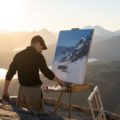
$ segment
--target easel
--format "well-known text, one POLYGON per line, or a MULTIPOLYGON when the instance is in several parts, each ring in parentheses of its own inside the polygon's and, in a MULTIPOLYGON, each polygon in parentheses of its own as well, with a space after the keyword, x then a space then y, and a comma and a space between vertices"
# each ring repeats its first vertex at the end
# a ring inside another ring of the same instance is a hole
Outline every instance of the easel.
MULTIPOLYGON (((73 67, 74 64, 71 65, 73 66, 67 67, 66 68, 66 63, 69 64, 79 60, 85 60, 84 62, 81 61, 77 63, 84 63, 78 66, 81 66, 81 69, 79 69, 80 71, 83 67, 83 73, 80 74, 78 71, 78 75, 83 75, 81 76, 83 77, 79 78, 81 81, 79 82, 83 82, 84 79, 85 67, 84 65, 88 62, 86 60, 87 60, 88 52, 93 33, 93 29, 83 30, 78 29, 80 28, 73 28, 72 30, 62 31, 61 30, 58 40, 60 41, 62 38, 62 40, 61 42, 58 43, 58 47, 61 46, 68 48, 69 47, 73 47, 72 51, 71 51, 64 55, 63 55, 61 51, 60 53, 63 57, 64 56, 60 61, 56 59, 60 55, 56 56, 55 57, 55 62, 53 62, 57 64, 54 64, 55 68, 55 72, 59 70, 62 71, 60 74, 63 72, 68 75, 72 75, 74 71, 73 71, 68 74, 68 72, 71 68, 73 70, 75 69, 76 71, 76 67, 77 66, 73 67), (64 44, 68 43, 67 42, 66 40, 70 38, 71 40, 73 39, 74 41, 74 36, 76 36, 77 41, 73 42, 72 43, 71 41, 69 46, 65 46, 64 44), (65 40, 65 42, 63 42, 64 38, 65 40), (88 32, 86 34, 85 30, 86 31, 88 32), (85 56, 85 59, 81 59, 82 58, 84 58, 85 56), (58 64, 61 63, 63 64, 58 64), (82 53, 83 51, 83 55, 82 53), (69 70, 66 70, 67 69, 69 70)), ((74 92, 78 92, 91 89, 92 87, 93 89, 93 84, 90 84, 78 83, 78 81, 72 81, 78 79, 76 76, 76 78, 71 76, 69 76, 67 82, 76 83, 67 86, 66 89, 62 89, 59 91, 60 93, 58 100, 56 104, 54 112, 56 112, 59 106, 61 98, 62 98, 64 92, 65 93, 69 93, 69 116, 67 117, 71 118, 71 112, 72 108, 71 103, 72 93, 74 92), (68 80, 71 79, 70 81, 68 80)), ((65 80, 64 77, 60 76, 58 78, 64 81, 65 80)), ((60 50, 56 48, 56 54, 58 50, 59 51, 60 50)), ((63 47, 59 48, 62 49, 62 48, 63 47)), ((56 75, 57 77, 57 74, 56 75)))
POLYGON ((62 97, 63 93, 69 93, 69 113, 68 118, 71 118, 72 107, 71 100, 73 91, 74 92, 80 92, 86 90, 93 90, 93 86, 94 88, 93 84, 79 84, 81 85, 77 84, 79 85, 74 84, 72 85, 71 85, 67 87, 65 87, 67 88, 60 91, 60 96, 59 94, 58 100, 56 104, 54 112, 57 112, 58 106, 59 108, 60 101, 62 97))

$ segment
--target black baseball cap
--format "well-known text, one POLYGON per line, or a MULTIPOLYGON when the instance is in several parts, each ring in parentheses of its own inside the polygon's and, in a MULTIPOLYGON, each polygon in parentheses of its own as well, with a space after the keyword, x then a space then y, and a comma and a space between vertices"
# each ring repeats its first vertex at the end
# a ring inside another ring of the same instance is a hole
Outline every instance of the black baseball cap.
POLYGON ((40 35, 37 35, 33 37, 31 41, 31 45, 36 44, 34 43, 39 42, 42 46, 44 51, 45 49, 46 51, 47 47, 44 40, 40 35))

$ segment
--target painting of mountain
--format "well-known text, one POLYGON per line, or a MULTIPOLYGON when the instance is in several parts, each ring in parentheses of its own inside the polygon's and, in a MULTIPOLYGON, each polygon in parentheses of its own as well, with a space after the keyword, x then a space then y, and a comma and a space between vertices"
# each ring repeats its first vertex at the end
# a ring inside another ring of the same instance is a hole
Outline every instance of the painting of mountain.
POLYGON ((89 49, 91 42, 93 33, 93 29, 85 29, 81 30, 77 29, 74 30, 75 29, 71 30, 61 31, 59 35, 58 42, 54 59, 53 64, 53 70, 58 78, 64 81, 72 83, 77 83, 82 84, 84 82, 84 78, 86 70, 86 66, 88 57, 89 49))

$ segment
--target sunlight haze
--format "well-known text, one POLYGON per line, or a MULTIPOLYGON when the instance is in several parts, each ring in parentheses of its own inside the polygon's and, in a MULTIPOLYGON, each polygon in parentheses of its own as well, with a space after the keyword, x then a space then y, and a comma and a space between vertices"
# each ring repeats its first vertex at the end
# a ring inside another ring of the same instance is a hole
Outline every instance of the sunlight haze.
POLYGON ((113 31, 118 30, 120 26, 120 18, 119 14, 120 8, 119 6, 120 2, 119 0, 51 0, 4 0, 0 0, 0 31, 30 31, 39 30, 45 28, 52 31, 57 31, 63 29, 68 29, 78 27, 80 28, 86 26, 90 26, 99 25, 105 28, 106 29, 113 31))
MULTIPOLYGON (((11 79, 9 90, 10 100, 10 104, 13 103, 13 107, 17 110, 15 107, 16 104, 14 98, 11 102, 11 96, 18 96, 19 85, 31 87, 30 89, 34 89, 41 87, 39 79, 38 70, 40 75, 40 80, 43 82, 42 87, 47 88, 52 85, 55 85, 55 89, 57 84, 59 80, 55 80, 56 82, 49 81, 47 78, 52 78, 53 74, 49 73, 49 69, 47 69, 47 66, 53 71, 56 77, 63 81, 64 79, 69 77, 68 81, 65 82, 65 89, 73 84, 72 83, 78 84, 89 83, 99 87, 104 108, 107 114, 107 117, 113 117, 115 120, 114 116, 120 115, 120 47, 120 0, 0 0, 0 98, 3 96, 4 86, 5 79, 11 79), (45 61, 41 54, 36 52, 43 47, 43 43, 38 44, 31 45, 31 40, 35 41, 38 39, 31 39, 37 35, 42 37, 48 49, 40 51, 45 58, 45 61), (11 78, 15 71, 17 73, 11 78), (55 71, 54 71, 53 65, 55 65, 55 71), (74 80, 81 80, 80 82, 74 80), (55 60, 57 56, 57 62, 55 60), (19 76, 16 74, 19 73, 19 76), (62 40, 62 42, 58 41, 62 40)), ((78 115, 78 118, 72 118, 78 120, 81 116, 86 115, 83 119, 87 119, 86 114, 82 114, 79 110, 79 115, 76 110, 79 108, 84 108, 88 111, 88 106, 87 99, 91 92, 89 91, 83 91, 82 95, 77 92, 73 94, 72 102, 78 108, 73 111, 73 117, 78 115)), ((1 107, 6 111, 5 116, 1 116, 2 114, 0 113, 0 117, 7 120, 17 116, 21 119, 23 118, 23 112, 21 111, 22 115, 14 111, 15 116, 12 116, 11 106, 9 113, 11 116, 8 115, 8 109, 1 104, 2 100, 0 99, 0 111, 1 113, 1 107)), ((63 99, 61 110, 64 110, 66 118, 67 120, 67 103, 69 96, 66 94, 63 99)), ((49 89, 46 89, 48 92, 43 92, 45 98, 51 98, 50 102, 57 98, 59 94, 53 93, 54 94, 48 93, 49 89)), ((50 111, 51 108, 47 110, 45 105, 46 112, 50 111)), ((25 119, 29 116, 31 117, 29 113, 27 117, 25 114, 25 119)), ((61 120, 63 116, 60 111, 61 120)), ((5 94, 5 98, 7 98, 7 94, 5 94)), ((8 98, 7 100, 7 107, 8 105, 8 98)), ((35 101, 31 102, 34 103, 35 101)))

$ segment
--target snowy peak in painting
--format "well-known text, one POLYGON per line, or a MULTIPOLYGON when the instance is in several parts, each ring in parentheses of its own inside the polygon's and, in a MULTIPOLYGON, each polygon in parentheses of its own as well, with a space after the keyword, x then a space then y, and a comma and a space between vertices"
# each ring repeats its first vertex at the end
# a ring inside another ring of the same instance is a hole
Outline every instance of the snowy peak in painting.
POLYGON ((60 60, 60 62, 64 62, 69 61, 70 62, 74 62, 78 60, 82 57, 87 56, 89 48, 90 42, 90 40, 85 38, 86 37, 81 37, 81 39, 79 41, 74 47, 66 49, 66 51, 64 51, 64 52, 66 56, 60 60))

